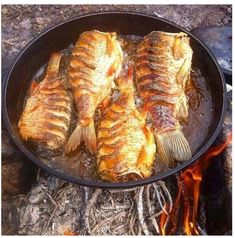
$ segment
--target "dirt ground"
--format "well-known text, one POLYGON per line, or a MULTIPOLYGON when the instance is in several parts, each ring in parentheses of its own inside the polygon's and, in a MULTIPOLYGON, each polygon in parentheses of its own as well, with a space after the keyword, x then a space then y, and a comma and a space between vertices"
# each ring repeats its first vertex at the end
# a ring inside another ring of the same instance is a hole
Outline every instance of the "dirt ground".
POLYGON ((48 27, 53 26, 67 19, 89 13, 107 11, 130 11, 144 13, 160 17, 175 23, 189 30, 199 27, 214 26, 230 26, 232 23, 232 9, 231 5, 36 5, 2 5, 2 58, 3 72, 5 72, 15 57, 24 46, 31 40, 48 27))

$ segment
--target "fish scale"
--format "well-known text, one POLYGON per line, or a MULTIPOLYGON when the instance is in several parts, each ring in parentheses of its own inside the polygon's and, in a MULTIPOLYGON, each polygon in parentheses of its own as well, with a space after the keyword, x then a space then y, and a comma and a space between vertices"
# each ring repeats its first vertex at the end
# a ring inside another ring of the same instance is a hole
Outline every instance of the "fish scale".
POLYGON ((67 135, 70 124, 70 120, 72 111, 72 98, 70 94, 65 87, 62 77, 59 73, 59 66, 62 55, 61 53, 56 53, 51 56, 48 64, 46 76, 31 92, 18 124, 20 131, 23 140, 32 140, 43 144, 50 149, 54 150, 59 148, 63 146, 67 139, 67 135))
POLYGON ((105 99, 107 100, 110 96, 111 90, 114 84, 114 78, 118 76, 122 68, 123 54, 119 43, 117 39, 116 33, 107 33, 95 30, 91 31, 88 31, 81 34, 72 51, 72 56, 70 57, 69 68, 69 72, 70 82, 77 110, 77 124, 68 141, 66 147, 66 153, 69 153, 77 149, 81 142, 84 142, 92 154, 96 153, 97 147, 96 136, 93 117, 97 108, 105 99))
POLYGON ((192 55, 192 51, 189 44, 189 37, 184 33, 169 33, 157 31, 145 36, 143 40, 139 45, 137 49, 136 66, 137 88, 145 104, 148 108, 148 115, 150 116, 155 133, 155 139, 159 156, 162 161, 168 166, 172 164, 174 160, 181 161, 181 162, 191 158, 191 150, 189 145, 182 132, 180 122, 181 119, 187 120, 188 114, 188 107, 185 93, 184 91, 186 82, 190 74, 192 55))
POLYGON ((141 178, 146 178, 150 176, 152 172, 155 152, 156 148, 152 131, 150 129, 145 123, 145 117, 136 108, 134 100, 134 88, 132 79, 131 66, 126 77, 125 75, 117 79, 118 87, 120 91, 119 97, 116 99, 111 101, 109 106, 102 112, 102 116, 100 124, 98 128, 98 150, 97 159, 98 171, 101 179, 112 182, 116 182, 141 178))

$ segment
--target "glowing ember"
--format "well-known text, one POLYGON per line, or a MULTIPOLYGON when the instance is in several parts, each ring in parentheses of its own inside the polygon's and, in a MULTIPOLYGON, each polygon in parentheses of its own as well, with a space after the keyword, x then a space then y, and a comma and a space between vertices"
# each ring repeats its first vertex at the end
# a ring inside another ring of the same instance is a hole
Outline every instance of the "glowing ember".
POLYGON ((68 236, 74 236, 79 235, 78 232, 76 232, 72 231, 72 230, 70 226, 61 225, 58 227, 58 231, 59 235, 68 236))
POLYGON ((63 235, 66 236, 72 236, 79 235, 77 233, 73 232, 69 229, 65 229, 67 230, 64 230, 63 235))
POLYGON ((216 146, 208 150, 195 164, 184 171, 178 178, 178 186, 179 188, 177 196, 172 209, 168 215, 164 213, 160 218, 160 229, 162 235, 171 234, 175 234, 178 226, 179 212, 182 202, 183 208, 183 232, 187 235, 199 235, 200 233, 198 230, 196 223, 197 218, 199 195, 200 197, 200 187, 202 179, 203 173, 209 166, 213 158, 214 158, 220 154, 232 140, 232 134, 230 133, 224 143, 216 146))

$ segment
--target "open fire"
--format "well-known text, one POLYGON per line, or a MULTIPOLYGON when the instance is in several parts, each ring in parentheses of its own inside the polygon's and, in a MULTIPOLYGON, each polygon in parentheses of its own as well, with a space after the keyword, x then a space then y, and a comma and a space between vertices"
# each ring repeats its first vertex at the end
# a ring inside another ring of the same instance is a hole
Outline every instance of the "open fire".
POLYGON ((200 187, 203 176, 203 173, 208 167, 216 156, 220 155, 224 150, 228 144, 232 142, 232 135, 230 132, 225 142, 209 149, 195 164, 184 171, 177 177, 178 181, 178 192, 172 208, 169 214, 162 213, 160 217, 160 230, 162 235, 171 235, 175 234, 181 222, 183 228, 183 232, 187 235, 198 235, 202 233, 199 229, 197 222, 198 211, 200 191, 200 187), (181 209, 183 216, 181 220, 182 221, 178 221, 180 214, 179 213, 181 209))
MULTIPOLYGON (((158 235, 156 234, 167 235, 182 234, 189 235, 210 234, 215 231, 208 230, 208 220, 205 224, 201 218, 201 213, 205 213, 202 182, 205 174, 203 174, 210 164, 222 153, 231 141, 232 137, 230 132, 225 142, 209 149, 195 164, 184 171, 176 177, 172 176, 167 181, 159 181, 140 188, 135 188, 123 190, 109 190, 93 189, 75 185, 39 172, 37 183, 35 183, 28 194, 21 194, 14 199, 14 205, 11 201, 10 207, 16 207, 18 210, 10 210, 9 219, 5 210, 4 222, 10 225, 14 223, 15 229, 14 234, 71 235, 127 235, 158 235), (18 216, 11 212, 19 211, 18 216), (15 222, 16 217, 20 218, 15 222)), ((228 224, 223 230, 226 231, 230 229, 228 224)), ((220 199, 218 195, 215 200, 220 199)))

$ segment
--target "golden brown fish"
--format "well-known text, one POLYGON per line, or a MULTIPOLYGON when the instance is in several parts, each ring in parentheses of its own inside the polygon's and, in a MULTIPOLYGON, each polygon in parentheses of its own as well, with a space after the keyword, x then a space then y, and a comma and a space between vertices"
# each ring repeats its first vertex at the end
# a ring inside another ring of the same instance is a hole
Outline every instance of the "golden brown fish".
POLYGON ((71 83, 78 114, 77 125, 68 142, 66 148, 66 152, 74 151, 82 141, 84 141, 91 153, 95 153, 97 148, 96 140, 96 136, 93 118, 96 109, 103 101, 109 97, 112 88, 114 84, 114 77, 118 76, 119 72, 121 71, 123 55, 120 45, 116 37, 116 33, 105 33, 94 30, 82 33, 72 51, 69 68, 70 83, 71 83))
POLYGON ((50 58, 45 78, 37 85, 31 90, 29 98, 27 100, 26 105, 22 114, 20 120, 18 124, 22 138, 26 141, 29 139, 43 144, 50 149, 57 149, 64 145, 66 141, 68 129, 70 125, 71 114, 72 110, 72 95, 66 89, 66 80, 60 75, 59 70, 60 60, 63 54, 59 53, 54 53, 50 58))
POLYGON ((98 171, 101 179, 108 181, 114 182, 130 180, 140 178, 146 178, 150 176, 152 172, 155 152, 156 148, 153 133, 145 123, 145 117, 136 109, 134 98, 134 90, 132 76, 132 68, 130 68, 127 77, 120 77, 118 80, 118 85, 120 92, 118 99, 112 101, 109 106, 104 110, 100 125, 98 129, 98 171))
POLYGON ((184 33, 167 33, 158 31, 148 34, 139 45, 137 51, 136 69, 138 90, 148 108, 155 132, 155 137, 157 145, 157 150, 162 161, 169 165, 174 159, 178 161, 187 161, 191 156, 191 149, 181 129, 180 120, 187 121, 188 115, 188 107, 185 92, 185 86, 191 70, 192 51, 189 44, 189 37, 184 33))

